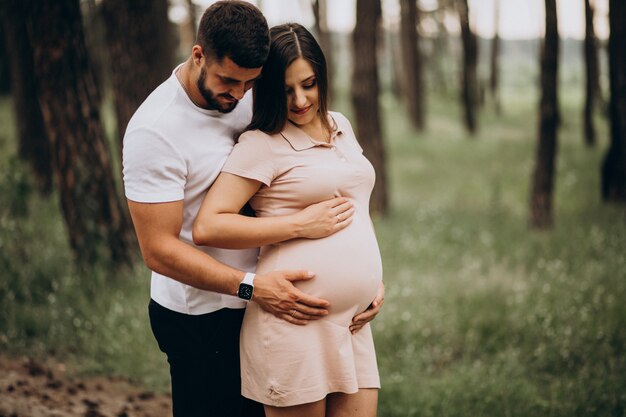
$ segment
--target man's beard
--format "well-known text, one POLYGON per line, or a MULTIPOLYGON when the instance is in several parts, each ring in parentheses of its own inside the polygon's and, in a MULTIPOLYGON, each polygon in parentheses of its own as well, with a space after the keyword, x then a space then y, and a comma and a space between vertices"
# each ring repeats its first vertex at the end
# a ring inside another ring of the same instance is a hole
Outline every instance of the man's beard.
MULTIPOLYGON (((209 89, 205 87, 206 73, 205 68, 201 68, 200 76, 197 81, 197 86, 200 92, 203 97, 207 102, 207 109, 212 110, 216 110, 221 113, 228 113, 235 109, 239 101, 237 100, 231 103, 220 103, 214 93, 209 89)), ((221 94, 222 97, 232 99, 233 97, 228 94, 221 94)))

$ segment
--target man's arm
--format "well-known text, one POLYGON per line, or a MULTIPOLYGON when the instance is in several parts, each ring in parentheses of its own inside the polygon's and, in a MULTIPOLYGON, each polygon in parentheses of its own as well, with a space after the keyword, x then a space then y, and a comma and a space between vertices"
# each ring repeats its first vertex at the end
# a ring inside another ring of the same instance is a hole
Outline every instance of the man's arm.
MULTIPOLYGON (((183 201, 163 203, 139 203, 128 200, 128 204, 144 260, 149 269, 188 285, 201 289, 231 295, 235 295, 245 273, 223 264, 201 251, 183 242, 179 238, 183 216, 183 201)), ((292 285, 293 281, 310 279, 314 275, 307 271, 279 271, 256 276, 253 299, 266 310, 278 317, 295 324, 306 324, 310 320, 321 318, 327 314, 328 302, 305 294, 292 285)))

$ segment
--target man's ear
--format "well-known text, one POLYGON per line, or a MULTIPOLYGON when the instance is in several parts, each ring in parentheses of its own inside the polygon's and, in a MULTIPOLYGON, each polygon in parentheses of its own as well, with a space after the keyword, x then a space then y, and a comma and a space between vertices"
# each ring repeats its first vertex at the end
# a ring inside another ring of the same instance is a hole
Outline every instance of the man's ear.
POLYGON ((202 46, 196 44, 196 45, 193 46, 191 56, 193 61, 195 65, 200 66, 202 65, 202 61, 204 58, 203 50, 202 46))

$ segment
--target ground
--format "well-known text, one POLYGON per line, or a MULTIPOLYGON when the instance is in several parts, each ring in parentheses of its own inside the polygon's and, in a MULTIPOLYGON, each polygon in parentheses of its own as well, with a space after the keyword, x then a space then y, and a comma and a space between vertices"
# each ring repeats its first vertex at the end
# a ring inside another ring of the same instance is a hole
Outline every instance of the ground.
POLYGON ((73 375, 67 368, 65 364, 56 362, 40 363, 26 357, 17 358, 0 355, 0 417, 64 417, 68 416, 93 417, 171 417, 171 398, 167 395, 153 393, 135 386, 128 379, 96 377, 81 377, 73 375))

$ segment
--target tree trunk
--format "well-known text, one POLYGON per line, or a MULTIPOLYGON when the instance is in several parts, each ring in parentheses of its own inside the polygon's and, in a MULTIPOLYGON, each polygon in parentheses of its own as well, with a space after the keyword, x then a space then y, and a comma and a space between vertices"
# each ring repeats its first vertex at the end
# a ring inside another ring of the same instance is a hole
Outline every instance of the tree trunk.
POLYGON ((110 79, 108 71, 108 54, 106 50, 105 34, 106 30, 101 11, 101 7, 96 0, 81 0, 83 23, 83 27, 90 28, 85 33, 85 41, 89 54, 90 66, 95 77, 96 85, 98 89, 98 98, 101 104, 103 95, 103 91, 107 91, 107 87, 110 87, 110 79))
MULTIPOLYGON (((0 95, 5 95, 10 94, 11 90, 10 69, 9 71, 10 64, 10 60, 8 56, 6 37, 3 30, 0 29, 0 95)), ((2 2, 0 5, 0 28, 4 25, 2 14, 3 13, 2 8, 6 6, 2 2)))
MULTIPOLYGON (((444 22, 446 14, 446 10, 441 3, 438 8, 431 12, 432 18, 436 23, 437 29, 437 33, 432 41, 431 54, 427 59, 429 64, 427 68, 431 71, 433 84, 437 86, 437 90, 445 96, 449 93, 450 75, 449 64, 451 59, 449 34, 444 22)), ((456 79, 456 75, 452 78, 456 79)))
POLYGON ((469 21, 469 11, 468 0, 459 0, 457 4, 460 20, 463 51, 462 82, 462 88, 461 99, 464 111, 464 119, 466 128, 472 135, 477 131, 476 115, 476 111, 478 103, 478 89, 477 76, 478 48, 476 35, 472 32, 469 21))
POLYGON ((197 7, 193 1, 194 0, 187 0, 187 4, 189 16, 189 23, 192 39, 195 39, 197 35, 197 7))
POLYGON ((609 48, 610 98, 611 143, 603 162, 601 175, 602 179, 602 199, 607 202, 626 203, 626 41, 626 24, 626 3, 622 0, 609 0, 609 23, 610 27, 609 48))
POLYGON ((496 113, 501 115, 501 105, 499 91, 499 66, 500 44, 500 38, 499 34, 500 24, 500 0, 495 0, 494 21, 494 36, 492 42, 490 61, 490 82, 489 84, 491 96, 494 103, 496 113))
POLYGON ((532 188, 530 222, 531 227, 541 229, 550 228, 553 223, 553 213, 552 206, 557 145, 558 110, 557 87, 559 40, 557 20, 556 0, 545 0, 546 17, 545 38, 543 44, 541 59, 541 90, 540 113, 539 134, 532 188))
POLYGON ((405 83, 402 65, 398 64, 402 62, 401 35, 398 30, 393 30, 389 31, 388 38, 388 43, 384 46, 388 49, 391 61, 393 62, 391 75, 390 86, 391 91, 395 98, 399 101, 404 99, 405 83))
POLYGON ((365 156, 370 160, 374 167, 377 177, 370 203, 370 209, 374 214, 385 215, 388 210, 388 202, 385 163, 385 151, 383 142, 378 98, 379 94, 379 85, 377 63, 377 34, 381 17, 381 6, 379 0, 358 0, 356 11, 356 24, 353 34, 353 58, 355 63, 352 81, 352 99, 355 112, 355 126, 359 140, 363 147, 365 156))
POLYGON ((417 27, 419 20, 419 15, 416 0, 400 0, 401 12, 401 35, 403 75, 404 80, 403 85, 411 122, 419 130, 423 130, 425 124, 424 115, 424 96, 422 68, 422 57, 420 49, 419 34, 417 27))
POLYGON ((121 151, 121 144, 128 122, 138 107, 158 85, 170 76, 174 63, 174 47, 172 43, 171 28, 167 13, 168 9, 167 0, 103 0, 102 7, 107 30, 107 40, 113 90, 114 90, 118 137, 121 151))
POLYGON ((50 146, 46 132, 40 104, 38 100, 38 84, 35 74, 32 52, 28 39, 26 16, 26 4, 21 0, 4 0, 0 7, 0 13, 6 45, 11 77, 13 102, 15 110, 18 141, 18 154, 21 159, 29 163, 35 176, 39 189, 45 194, 50 193, 53 187, 50 146))
POLYGON ((126 211, 122 208, 114 185, 110 162, 97 102, 94 78, 87 55, 78 0, 27 0, 30 6, 28 27, 36 77, 39 81, 39 99, 52 152, 54 173, 58 184, 61 206, 66 221, 70 243, 79 266, 87 267, 99 261, 128 264, 131 259, 131 249, 135 249, 134 237, 126 211))
POLYGON ((334 60, 332 54, 332 48, 331 35, 327 23, 327 0, 314 0, 313 5, 313 11, 315 18, 315 27, 317 35, 317 38, 324 54, 326 60, 329 83, 328 92, 329 104, 333 94, 332 81, 334 78, 334 60))
POLYGON ((596 139, 595 128, 593 122, 593 112, 597 99, 596 95, 599 88, 599 73, 597 43, 597 39, 595 33, 593 20, 594 16, 594 9, 590 0, 585 0, 585 23, 586 21, 585 37, 583 49, 585 61, 586 75, 586 96, 583 114, 585 142, 587 146, 591 147, 595 145, 596 139))

